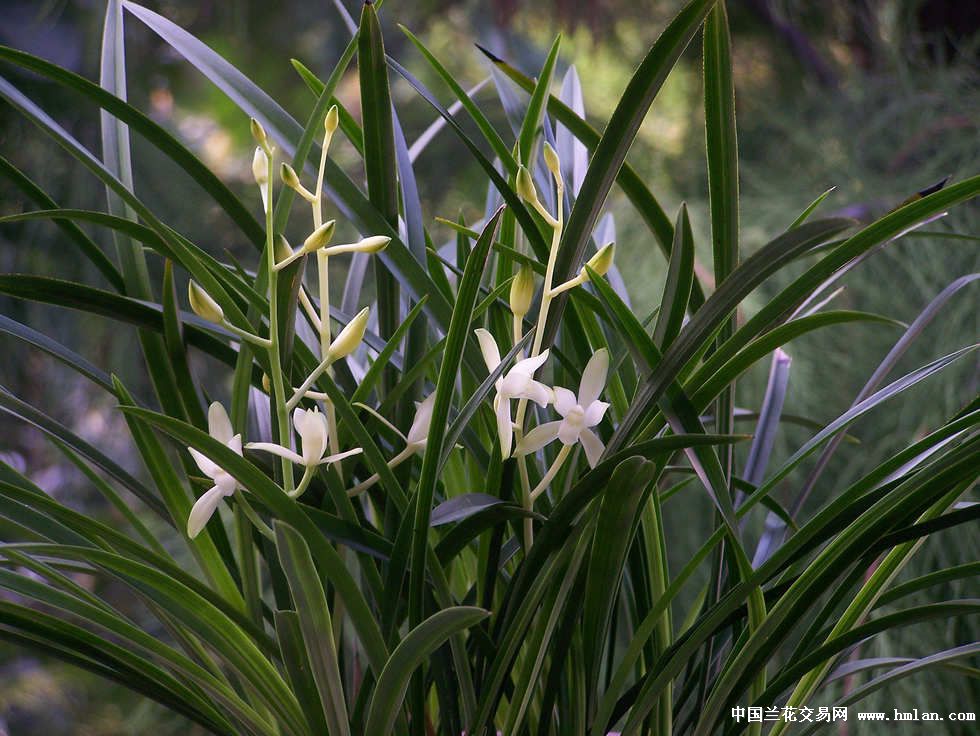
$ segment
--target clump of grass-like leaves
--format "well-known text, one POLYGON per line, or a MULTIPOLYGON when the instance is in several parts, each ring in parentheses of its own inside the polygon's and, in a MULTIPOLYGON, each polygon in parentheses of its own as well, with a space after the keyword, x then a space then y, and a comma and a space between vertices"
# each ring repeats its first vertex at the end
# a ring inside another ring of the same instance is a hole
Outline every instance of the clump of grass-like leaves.
POLYGON ((492 56, 494 80, 515 131, 495 129, 476 101, 414 35, 405 35, 458 105, 453 112, 384 49, 377 7, 367 3, 340 62, 325 79, 293 62, 315 101, 304 124, 204 44, 163 17, 129 1, 109 0, 99 85, 16 49, 0 47, 0 60, 59 84, 102 111, 102 154, 91 152, 2 76, 0 96, 106 186, 107 208, 99 212, 62 208, 6 159, 0 167, 34 209, 4 220, 48 219, 102 274, 100 287, 31 274, 0 274, 0 294, 76 309, 135 326, 155 402, 137 399, 118 377, 25 324, 0 317, 0 329, 75 370, 117 401, 143 466, 136 475, 51 417, 4 389, 0 409, 38 428, 123 513, 128 525, 117 529, 72 510, 9 465, 0 467, 0 515, 14 532, 0 544, 0 587, 17 595, 0 600, 0 636, 116 680, 219 734, 539 734, 804 732, 818 724, 746 720, 745 708, 844 706, 909 674, 978 654, 976 643, 889 660, 860 657, 862 642, 919 622, 977 614, 972 599, 903 606, 906 597, 976 573, 976 563, 939 569, 896 586, 892 582, 930 534, 976 520, 978 507, 965 501, 977 477, 979 405, 967 395, 960 410, 810 510, 804 502, 854 422, 974 351, 972 343, 899 376, 892 369, 940 311, 976 278, 966 274, 937 295, 908 326, 877 314, 832 308, 836 281, 883 246, 980 192, 980 176, 924 190, 863 229, 842 218, 816 219, 821 198, 750 256, 739 249, 738 165, 729 30, 724 2, 691 0, 661 32, 601 132, 585 120, 573 70, 555 96, 558 41, 534 80, 492 56), (242 202, 174 137, 126 101, 124 17, 144 23, 238 104, 256 142, 253 170, 263 209, 242 202), (686 207, 669 219, 626 154, 672 65, 699 34, 702 48, 714 291, 707 293, 694 271, 695 242, 686 207), (896 333, 894 346, 845 413, 827 422, 783 414, 794 338, 847 322, 896 333), (418 146, 438 135, 457 135, 486 174, 486 216, 472 223, 422 212, 411 150, 393 107, 389 84, 400 77, 437 118, 418 146), (130 134, 142 137, 183 170, 256 250, 249 262, 232 262, 172 230, 141 197, 130 164, 130 134), (634 314, 600 218, 614 184, 628 196, 664 257, 666 284, 657 311, 634 314), (683 568, 670 566, 667 551, 679 529, 665 523, 664 506, 704 508, 690 499, 709 498, 713 529, 683 568), (138 623, 76 582, 79 572, 127 585, 157 622, 138 623), (792 264, 800 275, 740 322, 735 317, 756 288, 792 264), (754 365, 768 363, 769 379, 761 406, 742 405, 736 381, 754 365), (330 158, 331 141, 342 136, 362 157, 365 188, 330 158), (774 438, 787 421, 807 427, 812 436, 785 459, 771 457, 774 438), (334 98, 335 87, 356 58, 361 112, 354 116, 334 98), (302 244, 288 244, 284 232, 293 209, 308 223, 302 244), (107 256, 81 226, 111 230, 117 249, 107 256), (170 531, 163 539, 144 519, 154 513, 170 531), (331 273, 344 275, 344 289, 331 295, 331 273), (196 352, 224 370, 199 370, 196 352))

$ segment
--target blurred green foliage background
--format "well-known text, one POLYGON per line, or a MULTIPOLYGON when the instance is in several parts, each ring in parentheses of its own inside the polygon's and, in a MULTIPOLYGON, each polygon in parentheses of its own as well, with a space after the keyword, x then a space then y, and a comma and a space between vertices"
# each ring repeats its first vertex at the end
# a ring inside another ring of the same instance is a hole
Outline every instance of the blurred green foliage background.
MULTIPOLYGON (((731 2, 741 165, 743 251, 748 254, 785 226, 820 192, 836 186, 821 210, 868 220, 945 175, 960 179, 980 169, 980 4, 952 0, 735 0, 731 2)), ((533 76, 556 32, 564 33, 560 73, 573 63, 581 79, 589 121, 601 128, 638 61, 680 3, 675 0, 569 2, 389 0, 382 10, 389 51, 440 95, 443 91, 394 24, 410 27, 468 88, 490 74, 476 41, 533 76)), ((302 120, 313 100, 288 62, 295 57, 325 78, 350 35, 330 0, 165 0, 146 3, 217 49, 302 120)), ((193 734, 184 721, 119 689, 42 658, 0 646, 0 735, 193 734)), ((127 26, 130 101, 179 135, 204 161, 259 208, 250 176, 251 149, 247 121, 234 105, 132 18, 127 26)), ((952 279, 979 268, 980 204, 972 201, 920 233, 891 245, 849 276, 836 304, 909 320, 952 279)), ((699 48, 691 48, 652 108, 629 158, 670 213, 686 200, 699 241, 702 275, 710 275, 699 48)), ((900 331, 863 324, 812 334, 790 345, 793 366, 786 411, 827 422, 847 407, 900 331)), ((121 460, 128 456, 120 418, 107 403, 53 361, 1 337, 0 382, 121 460)), ((1 0, 0 43, 30 51, 96 80, 104 3, 99 0, 1 0)), ((834 486, 928 429, 978 391, 978 365, 965 360, 942 380, 917 389, 888 411, 876 412, 853 430, 863 443, 839 452, 829 473, 834 486)), ((134 138, 136 188, 167 223, 217 254, 251 255, 220 214, 156 151, 134 138)), ((140 369, 130 328, 50 307, 0 299, 0 311, 46 333, 137 386, 140 369)), ((104 206, 102 188, 5 106, 0 106, 0 153, 33 177, 63 206, 94 209, 104 206)), ((443 131, 416 162, 423 204, 430 217, 482 216, 486 180, 456 139, 443 131)), ((0 225, 0 271, 60 275, 102 286, 99 275, 63 244, 49 222, 0 225)), ((105 517, 109 512, 34 430, 0 419, 0 453, 58 497, 105 517)), ((612 197, 618 257, 635 309, 644 315, 659 301, 665 264, 624 197, 612 197)), ((963 710, 980 702, 977 680, 930 675, 911 679, 865 703, 868 709, 919 708, 963 710)), ((954 300, 897 369, 899 373, 976 339, 980 319, 974 290, 954 300)), ((46 83, 4 68, 9 77, 92 150, 99 151, 98 112, 46 83)), ((671 559, 682 562, 709 528, 710 508, 692 493, 668 505, 671 559)), ((928 625, 907 639, 881 642, 863 656, 914 656, 978 637, 962 623, 928 625)), ((935 565, 980 559, 980 536, 959 533, 931 538, 906 576, 935 565)), ((433 112, 405 83, 392 77, 394 100, 410 143, 433 121, 433 112)), ((768 366, 761 366, 745 381, 740 406, 757 407, 768 366)), ((0 181, 0 216, 31 208, 7 182, 0 181)), ((477 96, 495 122, 506 124, 491 81, 477 96)), ((337 95, 356 115, 358 87, 352 69, 337 95)), ((807 430, 789 427, 778 450, 784 453, 805 441, 807 430)), ((349 148, 337 154, 359 179, 349 148)), ((789 272, 764 288, 770 294, 793 275, 789 272)), ((449 239, 449 232, 430 221, 433 234, 449 239)), ((118 600, 137 619, 142 613, 134 604, 118 600)), ((108 248, 108 234, 92 231, 108 248)))

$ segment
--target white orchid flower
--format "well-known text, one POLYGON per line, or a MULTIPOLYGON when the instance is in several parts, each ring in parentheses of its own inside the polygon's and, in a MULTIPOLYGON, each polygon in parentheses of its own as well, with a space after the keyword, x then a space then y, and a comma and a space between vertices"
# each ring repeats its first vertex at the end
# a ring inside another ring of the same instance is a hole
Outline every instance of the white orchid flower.
POLYGON ((262 442, 253 442, 246 445, 247 449, 265 451, 284 458, 295 464, 312 470, 318 466, 333 463, 350 456, 360 454, 362 449, 358 448, 328 456, 324 455, 329 444, 329 430, 326 416, 316 408, 309 410, 298 408, 293 411, 293 425, 301 440, 301 454, 277 444, 262 442))
POLYGON ((571 390, 561 387, 554 387, 554 407, 562 419, 537 426, 521 440, 515 452, 520 456, 532 453, 558 439, 567 447, 581 442, 590 466, 595 467, 604 449, 602 442, 591 429, 602 421, 609 404, 598 400, 606 381, 609 359, 607 350, 603 347, 593 355, 583 372, 577 397, 571 390))
MULTIPOLYGON (((195 539, 213 515, 222 499, 233 494, 239 487, 237 481, 226 471, 202 453, 189 446, 188 450, 201 471, 214 482, 214 486, 200 497, 193 506, 189 515, 187 529, 188 536, 195 539)), ((219 402, 214 402, 209 406, 208 417, 209 435, 238 454, 242 455, 242 438, 240 434, 234 434, 227 412, 219 402)))
MULTIPOLYGON (((496 393, 494 404, 502 456, 507 459, 511 453, 513 426, 510 403, 511 399, 523 399, 533 401, 543 408, 553 400, 553 392, 549 387, 533 378, 533 374, 548 360, 549 350, 545 350, 540 355, 523 359, 516 362, 505 375, 501 376, 495 383, 496 393)), ((483 357, 489 371, 493 372, 501 363, 499 349, 492 335, 483 328, 475 330, 483 357)))
POLYGON ((430 428, 435 399, 434 392, 417 405, 416 413, 406 439, 406 446, 414 453, 422 454, 426 445, 430 428))
MULTIPOLYGON (((407 460, 415 454, 422 455, 426 446, 430 429, 433 409, 435 400, 434 392, 416 405, 416 413, 407 435, 402 437, 407 445, 396 455, 387 462, 388 468, 394 468, 407 460)), ((347 490, 348 495, 353 497, 359 495, 375 485, 380 479, 380 474, 374 474, 366 480, 347 490)), ((388 422, 385 418, 369 407, 357 404, 367 410, 400 435, 399 430, 388 422)))

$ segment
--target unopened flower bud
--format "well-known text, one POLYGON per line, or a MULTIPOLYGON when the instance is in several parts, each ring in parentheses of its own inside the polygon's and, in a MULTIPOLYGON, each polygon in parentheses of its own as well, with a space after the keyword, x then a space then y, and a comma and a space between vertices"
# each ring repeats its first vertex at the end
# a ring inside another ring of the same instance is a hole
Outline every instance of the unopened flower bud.
POLYGON ((332 135, 336 130, 339 124, 339 114, 337 106, 333 105, 328 111, 324 119, 324 127, 327 135, 332 135))
POLYGON ((364 308, 343 328, 330 345, 328 349, 328 357, 334 360, 339 360, 354 352, 360 344, 365 333, 370 312, 369 308, 364 308))
POLYGON ((385 249, 391 241, 391 238, 387 236, 370 236, 359 241, 355 246, 358 251, 366 253, 376 253, 385 249))
POLYGON ((280 175, 283 182, 286 186, 292 189, 307 201, 313 203, 316 199, 315 195, 303 186, 295 170, 289 164, 284 162, 280 168, 280 175))
POLYGON ((544 145, 544 158, 548 169, 556 178, 560 178, 560 161, 557 153, 553 147, 549 143, 545 142, 544 145))
POLYGON ((192 280, 188 285, 188 297, 191 308, 195 314, 203 319, 220 325, 224 319, 223 311, 219 304, 200 286, 192 280))
POLYGON ((268 183, 268 157, 265 151, 261 147, 257 147, 253 156, 252 169, 253 176, 257 184, 263 187, 268 183))
POLYGON ((270 378, 268 374, 263 374, 262 379, 262 385, 263 389, 267 394, 271 394, 271 382, 270 378))
POLYGON ((323 247, 329 242, 333 235, 335 227, 335 220, 330 220, 319 227, 305 240, 302 247, 302 252, 310 254, 323 247))
POLYGON ((346 253, 359 252, 371 254, 379 252, 385 249, 392 239, 386 236, 372 236, 363 239, 355 243, 341 244, 329 247, 324 250, 325 254, 329 256, 333 256, 346 253))
POLYGON ((510 305, 512 313, 518 317, 523 317, 529 312, 534 293, 534 274, 533 270, 530 266, 524 265, 519 270, 511 284, 510 295, 510 305))
MULTIPOLYGON (((614 243, 609 243, 601 248, 587 263, 588 267, 598 275, 605 275, 611 267, 613 263, 615 246, 614 243)), ((583 267, 582 274, 588 278, 587 272, 583 267)))
POLYGON ((259 121, 255 118, 251 118, 250 122, 251 132, 253 138, 258 146, 262 148, 266 153, 270 152, 271 148, 265 129, 259 121))
POLYGON ((516 179, 516 186, 517 192, 521 198, 531 203, 536 202, 538 198, 530 173, 523 165, 519 167, 516 179))

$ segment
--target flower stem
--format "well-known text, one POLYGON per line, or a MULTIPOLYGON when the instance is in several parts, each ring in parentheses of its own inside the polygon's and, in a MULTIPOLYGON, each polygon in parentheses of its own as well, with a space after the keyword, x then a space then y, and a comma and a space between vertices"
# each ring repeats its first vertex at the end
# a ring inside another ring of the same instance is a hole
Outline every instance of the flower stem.
MULTIPOLYGON (((318 329, 320 340, 320 351, 323 358, 327 356, 331 340, 329 273, 329 258, 322 248, 316 251, 320 308, 318 329)), ((323 218, 322 212, 323 186, 328 152, 333 133, 325 132, 322 144, 313 207, 314 229, 320 228, 323 218)), ((339 453, 339 440, 335 407, 329 399, 324 400, 328 422, 328 440, 331 453, 339 453)), ((339 478, 343 479, 340 463, 336 468, 339 478)), ((332 377, 332 370, 328 362, 325 369, 332 377)))
MULTIPOLYGON (((347 495, 351 497, 359 495, 375 485, 380 479, 379 474, 375 473, 364 481, 347 490, 347 495)), ((388 467, 393 469, 412 456, 416 450, 410 446, 406 446, 403 450, 387 462, 388 467)))
POLYGON ((289 400, 286 405, 287 412, 295 408, 313 385, 325 371, 329 368, 334 360, 328 354, 313 371, 299 388, 297 388, 293 395, 289 400))
POLYGON ((275 540, 275 535, 273 531, 258 515, 245 498, 243 493, 236 494, 236 499, 242 512, 260 534, 273 541, 275 540))
MULTIPOLYGON (((552 236, 534 337, 530 357, 536 357, 540 354, 545 326, 552 297, 551 292, 557 254, 563 231, 563 183, 560 177, 556 179, 556 216, 552 217, 547 212, 541 211, 542 215, 552 227, 552 236)), ((523 492, 523 505, 526 510, 532 510, 536 495, 530 488, 525 457, 518 457, 518 466, 523 492)), ((527 406, 527 399, 521 399, 518 403, 515 419, 516 431, 518 438, 522 437, 527 406)), ((525 554, 533 543, 533 520, 529 517, 524 520, 523 528, 525 548, 525 554)), ((514 329, 515 341, 519 339, 519 320, 515 317, 514 329)), ((537 207, 543 210, 542 206, 538 203, 537 207)))
POLYGON ((303 495, 309 486, 316 471, 316 465, 305 466, 303 475, 297 487, 286 494, 291 498, 296 499, 303 495))
POLYGON ((571 451, 573 445, 563 445, 562 448, 552 464, 530 495, 532 503, 546 490, 555 476, 561 468, 571 451))
POLYGON ((222 326, 229 332, 245 341, 266 349, 271 348, 271 340, 264 338, 239 328, 226 320, 222 322, 222 326))
MULTIPOLYGON (((268 350, 273 391, 272 401, 275 413, 280 445, 287 448, 293 446, 285 396, 284 382, 279 341, 278 280, 275 269, 274 220, 272 201, 274 174, 273 152, 268 152, 267 156, 268 164, 268 190, 266 198, 266 255, 269 278, 269 341, 268 350)), ((283 488, 287 493, 292 490, 294 481, 292 466, 284 457, 281 462, 283 488)))
POLYGON ((306 313, 312 323, 314 328, 319 332, 320 328, 320 319, 305 287, 301 286, 299 293, 300 302, 306 313))

